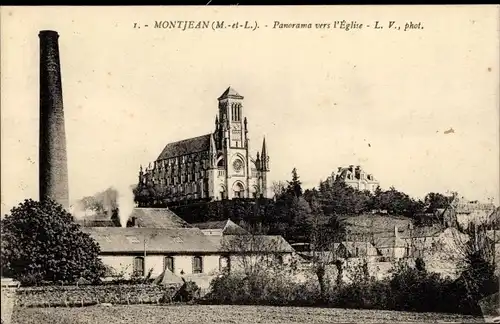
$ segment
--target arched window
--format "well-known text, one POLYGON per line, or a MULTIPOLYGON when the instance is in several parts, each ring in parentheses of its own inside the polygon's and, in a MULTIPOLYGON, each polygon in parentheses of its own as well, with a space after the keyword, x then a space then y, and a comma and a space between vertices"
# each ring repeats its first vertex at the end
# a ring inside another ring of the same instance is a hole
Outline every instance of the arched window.
POLYGON ((145 271, 144 266, 144 257, 136 257, 134 258, 133 271, 135 276, 144 276, 145 271))
POLYGON ((233 186, 234 196, 236 198, 243 198, 244 196, 244 188, 242 184, 238 182, 233 186))

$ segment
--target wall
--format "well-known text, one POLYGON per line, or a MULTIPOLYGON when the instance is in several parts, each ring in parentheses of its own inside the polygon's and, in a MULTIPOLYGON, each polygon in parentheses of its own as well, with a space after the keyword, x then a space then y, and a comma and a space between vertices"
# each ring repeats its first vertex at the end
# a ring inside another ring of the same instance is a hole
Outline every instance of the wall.
POLYGON ((221 229, 208 229, 204 230, 200 230, 206 235, 222 236, 223 234, 223 230, 221 229))
MULTIPOLYGON (((258 265, 261 266, 266 262, 271 262, 272 264, 276 264, 277 260, 274 259, 274 255, 244 255, 246 256, 230 255, 230 271, 244 271, 246 267, 254 267, 258 265)), ((292 261, 293 257, 292 253, 285 253, 281 255, 284 265, 288 264, 292 261)))
MULTIPOLYGON (((130 277, 133 271, 133 266, 134 258, 141 255, 121 255, 111 256, 105 255, 107 256, 101 256, 101 259, 105 265, 112 267, 117 273, 123 272, 126 278, 130 277)), ((174 259, 174 273, 179 276, 192 274, 193 270, 193 260, 192 262, 193 255, 173 255, 174 259)), ((164 264, 164 258, 169 255, 165 254, 166 255, 147 255, 145 261, 145 269, 146 275, 150 268, 154 268, 152 274, 154 278, 163 272, 164 264)), ((203 274, 212 274, 218 272, 219 268, 219 255, 202 255, 203 269, 203 274)))

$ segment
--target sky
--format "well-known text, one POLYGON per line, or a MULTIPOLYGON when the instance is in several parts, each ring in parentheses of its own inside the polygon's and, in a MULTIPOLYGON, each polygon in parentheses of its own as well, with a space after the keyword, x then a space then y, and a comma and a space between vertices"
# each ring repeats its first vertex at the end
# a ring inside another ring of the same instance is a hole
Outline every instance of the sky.
POLYGON ((167 143, 213 132, 218 97, 229 85, 244 96, 244 114, 248 119, 251 153, 260 149, 265 135, 270 161, 269 182, 290 179, 292 169, 296 167, 304 188, 316 186, 340 166, 360 165, 377 179, 384 190, 392 186, 418 199, 430 192, 456 191, 469 199, 499 199, 499 25, 498 6, 310 7, 204 7, 1 7, 1 189, 2 215, 26 198, 38 199, 39 30, 57 30, 59 38, 68 159, 70 201, 110 188, 126 188, 137 181, 139 166, 154 161, 167 143), (407 31, 369 28, 354 30, 272 29, 273 22, 294 23, 324 23, 343 19, 367 25, 377 20, 386 25, 391 20, 402 26, 407 22, 421 22, 424 29, 407 31), (151 28, 155 21, 192 20, 257 21, 260 29, 187 30, 151 28), (134 22, 152 25, 148 28, 133 29, 134 22))

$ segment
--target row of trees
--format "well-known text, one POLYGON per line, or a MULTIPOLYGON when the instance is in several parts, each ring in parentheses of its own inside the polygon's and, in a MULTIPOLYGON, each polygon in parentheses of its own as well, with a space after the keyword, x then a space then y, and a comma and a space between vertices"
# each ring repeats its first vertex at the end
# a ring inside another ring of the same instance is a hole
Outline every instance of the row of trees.
MULTIPOLYGON (((412 198, 408 195, 392 187, 385 191, 378 188, 373 194, 368 191, 359 191, 347 185, 342 180, 331 182, 323 180, 317 188, 304 190, 297 170, 293 168, 291 181, 273 183, 272 188, 275 194, 274 199, 265 199, 261 198, 253 199, 194 203, 182 206, 174 206, 170 208, 187 221, 192 223, 231 218, 234 221, 242 221, 252 225, 261 224, 268 229, 268 233, 283 235, 288 241, 310 241, 312 227, 322 228, 341 237, 343 232, 340 218, 358 215, 376 210, 382 210, 391 215, 406 216, 414 219, 416 223, 422 222, 422 215, 434 214, 438 209, 446 207, 452 199, 439 193, 429 193, 423 201, 412 198)), ((431 222, 439 220, 431 217, 431 222)))

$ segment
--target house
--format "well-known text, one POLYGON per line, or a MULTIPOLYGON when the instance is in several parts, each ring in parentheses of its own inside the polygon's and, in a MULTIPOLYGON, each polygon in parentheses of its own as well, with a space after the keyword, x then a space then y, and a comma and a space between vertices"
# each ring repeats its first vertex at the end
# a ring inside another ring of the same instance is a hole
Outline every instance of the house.
POLYGON ((334 173, 326 180, 332 184, 336 180, 340 179, 353 188, 362 191, 367 190, 374 193, 379 186, 379 181, 374 178, 372 174, 369 174, 363 170, 361 166, 350 165, 347 167, 339 167, 336 176, 334 173))
POLYGON ((455 197, 453 200, 443 213, 443 218, 447 224, 453 225, 457 223, 466 228, 470 223, 478 224, 488 222, 494 213, 496 208, 493 203, 484 203, 477 201, 469 201, 462 197, 455 197))
POLYGON ((248 234, 250 233, 229 219, 228 219, 224 221, 214 221, 199 223, 192 223, 192 227, 193 226, 200 229, 204 234, 209 235, 214 235, 218 236, 225 235, 242 235, 248 234))
POLYGON ((409 251, 409 247, 406 243, 400 236, 400 232, 397 226, 394 226, 394 231, 390 235, 389 233, 385 234, 374 235, 372 242, 373 245, 381 256, 388 258, 395 259, 399 259, 408 256, 409 251))
POLYGON ((221 254, 221 269, 228 271, 244 271, 253 266, 265 262, 271 265, 282 265, 290 264, 295 257, 297 257, 296 252, 282 236, 264 235, 252 235, 248 234, 244 235, 240 235, 206 236, 221 254))
POLYGON ((138 276, 146 276, 151 269, 151 277, 159 276, 166 268, 176 275, 188 278, 198 275, 211 275, 219 272, 220 254, 218 248, 198 228, 161 228, 113 227, 109 228, 99 227, 83 227, 82 231, 90 235, 100 246, 100 256, 104 264, 109 267, 111 274, 116 275, 122 273, 126 278, 134 274, 138 276))
POLYGON ((237 269, 242 260, 247 260, 249 256, 254 260, 266 260, 272 262, 287 263, 295 252, 291 246, 280 236, 250 235, 242 228, 230 220, 219 222, 208 222, 194 226, 186 222, 167 208, 135 208, 128 218, 127 227, 82 227, 82 231, 90 235, 100 245, 100 257, 109 270, 108 276, 146 276, 150 274, 152 278, 162 277, 164 282, 165 273, 169 274, 168 280, 175 282, 180 281, 171 279, 178 277, 194 281, 202 288, 207 288, 211 280, 215 276, 223 271, 229 271, 237 269))
POLYGON ((379 254, 377 250, 373 244, 369 242, 361 242, 345 241, 336 244, 335 253, 336 256, 344 259, 349 258, 369 258, 378 256, 379 254))

